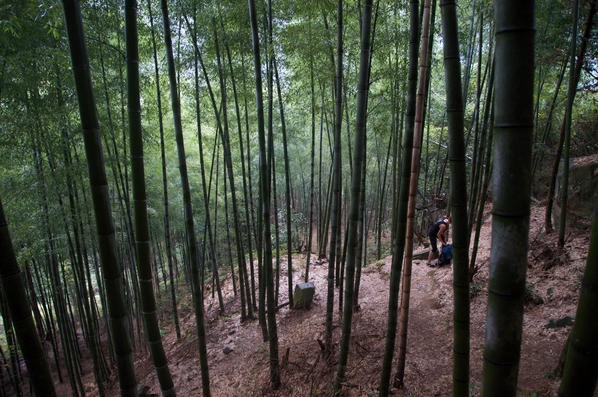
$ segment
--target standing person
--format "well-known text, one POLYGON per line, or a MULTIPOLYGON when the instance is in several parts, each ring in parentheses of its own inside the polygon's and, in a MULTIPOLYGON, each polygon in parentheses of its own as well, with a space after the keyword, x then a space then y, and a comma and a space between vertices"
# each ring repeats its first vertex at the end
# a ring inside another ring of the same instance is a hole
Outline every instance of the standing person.
POLYGON ((441 219, 440 219, 430 226, 428 233, 431 245, 431 249, 428 256, 427 262, 427 266, 433 267, 431 262, 435 254, 438 255, 437 241, 440 242, 442 247, 448 244, 448 240, 447 233, 451 220, 451 216, 447 216, 441 219))

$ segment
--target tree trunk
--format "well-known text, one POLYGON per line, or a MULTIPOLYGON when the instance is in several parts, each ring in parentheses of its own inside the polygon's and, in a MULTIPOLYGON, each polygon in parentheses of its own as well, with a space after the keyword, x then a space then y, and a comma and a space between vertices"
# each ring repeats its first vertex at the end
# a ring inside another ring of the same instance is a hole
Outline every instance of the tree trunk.
POLYGON ((360 48, 361 48, 359 76, 357 98, 357 108, 355 142, 355 150, 351 188, 351 201, 348 230, 348 246, 346 272, 345 295, 345 301, 343 310, 342 333, 340 347, 338 368, 334 385, 334 392, 336 396, 340 393, 345 374, 348 356, 353 309, 354 275, 355 274, 358 224, 361 189, 361 179, 366 151, 365 146, 367 111, 367 100, 369 88, 369 72, 371 48, 370 44, 372 11, 372 0, 364 0, 363 16, 360 48))
POLYGON ((287 268, 288 290, 289 306, 293 308, 293 280, 292 257, 292 224, 291 201, 290 178, 290 171, 287 138, 286 123, 284 111, 283 101, 276 59, 274 59, 274 70, 275 74, 280 115, 283 144, 285 178, 285 195, 286 219, 287 257, 287 268))
POLYGON ((185 228, 189 253, 188 258, 190 265, 192 291, 196 322, 203 395, 206 397, 210 396, 209 372, 207 356, 205 327, 204 322, 203 291, 199 275, 200 268, 198 248, 195 233, 190 189, 188 177, 181 117, 181 111, 172 46, 170 23, 167 0, 161 0, 161 4, 164 29, 164 36, 168 69, 175 135, 176 138, 179 168, 183 193, 183 197, 185 228))
MULTIPOLYGON (((577 31, 579 11, 579 0, 575 0, 574 4, 573 21, 571 40, 569 69, 570 73, 564 124, 564 142, 562 168, 563 175, 560 195, 561 197, 559 223, 558 243, 561 248, 564 246, 566 223, 568 209, 567 208, 569 184, 570 152, 571 130, 572 114, 573 102, 575 97, 577 82, 575 78, 575 54, 577 38, 577 31)), ((583 64, 583 58, 578 61, 583 64)))
POLYGON ((569 340, 563 376, 559 390, 559 396, 589 396, 594 395, 598 377, 598 344, 595 336, 598 332, 598 318, 594 310, 598 304, 598 293, 592 286, 598 284, 598 208, 594 212, 590 244, 581 292, 575 318, 575 322, 569 340))
MULTIPOLYGON (((475 265, 482 225, 483 214, 487 195, 488 187, 490 180, 490 170, 492 162, 491 152, 493 139, 492 132, 487 125, 493 123, 494 112, 493 110, 494 100, 493 98, 495 65, 494 56, 492 59, 491 73, 488 86, 488 91, 486 97, 486 107, 482 129, 487 132, 485 132, 487 142, 485 147, 484 162, 483 168, 484 170, 480 183, 481 186, 478 193, 476 216, 474 223, 475 231, 474 238, 469 267, 469 278, 471 282, 479 267, 475 265)), ((469 210, 474 211, 473 208, 469 210)))
POLYGON ((94 207, 104 281, 107 294, 107 301, 109 308, 112 340, 118 363, 119 382, 122 396, 133 396, 136 392, 136 382, 133 363, 133 356, 129 334, 127 309, 123 297, 123 283, 120 267, 116 260, 116 245, 114 231, 114 227, 99 131, 99 125, 88 60, 87 51, 85 44, 79 3, 72 0, 63 0, 67 29, 71 51, 71 57, 79 102, 79 109, 85 144, 90 180, 90 184, 94 207))
POLYGON ((135 223, 135 229, 136 263, 138 267, 139 283, 143 320, 145 327, 146 338, 163 396, 176 396, 167 360, 162 343, 153 286, 153 280, 151 262, 149 224, 147 210, 147 201, 145 179, 143 141, 141 121, 140 89, 139 84, 139 63, 137 21, 137 0, 127 0, 125 4, 127 67, 127 94, 129 130, 129 136, 132 174, 135 223))
POLYGON ((272 255, 270 225, 270 203, 269 180, 265 136, 263 105, 262 82, 261 62, 255 0, 248 0, 254 60, 256 91, 256 99, 258 130, 260 169, 260 180, 262 224, 263 266, 267 298, 267 312, 270 359, 270 381, 274 389, 278 389, 280 385, 280 373, 278 355, 278 342, 273 282, 272 277, 272 255))
POLYGON ((419 29, 418 10, 418 0, 410 0, 409 56, 409 66, 404 135, 403 147, 404 151, 401 160, 401 170, 400 187, 398 193, 398 202, 396 228, 394 232, 394 238, 392 242, 392 259, 389 292, 388 317, 383 365, 379 389, 379 397, 385 397, 389 394, 391 371, 396 335, 398 301, 403 257, 404 253, 407 216, 407 210, 409 186, 409 178, 411 171, 411 162, 416 101, 416 92, 418 76, 417 60, 418 56, 418 33, 419 29))
MULTIPOLYGON (((203 138, 201 122, 199 86, 199 73, 198 69, 199 53, 197 46, 194 46, 194 75, 195 85, 194 87, 196 118, 198 145, 198 149, 200 161, 200 170, 202 185, 202 191, 204 200, 205 224, 208 236, 208 242, 211 254, 210 260, 213 278, 215 285, 219 303, 220 313, 224 313, 224 303, 222 294, 218 269, 218 255, 210 217, 208 189, 205 176, 205 166, 203 150, 203 138)), ((194 44, 197 41, 196 24, 194 24, 192 32, 194 44)), ((234 276, 234 270, 231 274, 233 283, 233 287, 235 287, 234 276)), ((194 11, 194 19, 196 18, 195 11, 195 2, 193 3, 194 11)), ((236 288, 233 289, 236 295, 236 288)))
POLYGON ((492 244, 490 264, 482 394, 486 396, 516 396, 523 314, 523 301, 526 277, 531 183, 530 177, 531 149, 533 129, 534 49, 534 2, 523 3, 513 0, 497 0, 495 4, 496 48, 495 79, 495 103, 493 193, 492 244))
MULTIPOLYGON (((246 175, 244 147, 243 141, 240 109, 239 104, 235 77, 230 50, 227 39, 225 43, 226 54, 230 72, 234 98, 236 118, 237 120, 238 134, 241 163, 243 190, 243 196, 245 208, 245 218, 247 230, 247 236, 249 256, 249 261, 251 285, 251 305, 255 311, 256 305, 256 301, 254 275, 253 264, 254 266, 252 239, 252 223, 250 220, 250 195, 248 191, 246 175)), ((282 117, 283 123, 283 136, 286 140, 286 133, 284 127, 284 117, 282 117)), ((224 33, 224 25, 221 18, 221 28, 224 33)), ((281 103, 281 116, 282 114, 282 101, 281 103)), ((251 190, 251 183, 248 189, 251 190)), ((248 164, 248 169, 250 168, 250 164, 248 164)), ((249 142, 246 144, 249 146, 249 142)))
MULTIPOLYGON (((223 147, 224 160, 227 171, 229 185, 230 187, 233 220, 235 231, 235 237, 237 252, 237 261, 239 272, 239 280, 241 299, 242 304, 247 308, 247 318, 253 318, 253 309, 251 303, 251 293, 244 252, 242 233, 239 221, 240 219, 237 203, 236 192, 232 162, 232 157, 230 145, 227 108, 226 85, 224 77, 224 70, 222 66, 219 48, 219 44, 215 21, 214 22, 214 31, 216 54, 218 69, 221 98, 222 99, 221 106, 222 124, 217 113, 217 116, 223 147)), ((207 80, 207 75, 202 63, 202 67, 207 80)))
POLYGON ((331 222, 332 224, 331 230, 332 234, 329 255, 327 278, 327 296, 325 345, 326 353, 330 354, 332 350, 332 330, 334 311, 334 284, 335 270, 340 262, 340 241, 342 212, 341 208, 342 166, 342 154, 341 137, 342 127, 343 61, 343 0, 338 0, 337 7, 337 54, 335 92, 334 146, 333 155, 333 172, 332 187, 333 193, 331 206, 332 218, 331 222))
MULTIPOLYGON (((561 158, 562 147, 565 139, 565 131, 566 117, 565 117, 561 126, 559 143, 557 145, 555 157, 553 164, 549 189, 547 195, 547 200, 545 216, 545 229, 547 233, 552 232, 553 228, 552 221, 552 209, 554 200, 556 180, 557 175, 561 158)), ((593 17, 596 11, 596 0, 591 0, 590 6, 584 28, 584 33, 581 39, 580 45, 577 52, 577 61, 575 65, 575 82, 574 86, 576 86, 579 80, 585 54, 587 47, 587 43, 591 34, 593 17)))
POLYGON ((35 394, 41 396, 55 396, 56 394, 45 352, 35 326, 25 288, 23 284, 21 272, 18 266, 12 245, 3 207, 0 200, 0 278, 10 311, 10 315, 21 351, 26 364, 35 394))
POLYGON ((453 235, 453 287, 454 291, 453 308, 454 333, 453 352, 453 396, 469 396, 469 347, 470 339, 469 278, 468 265, 469 229, 468 225, 464 134, 464 118, 461 79, 461 67, 459 49, 457 15, 455 2, 451 0, 442 0, 441 4, 442 18, 442 32, 444 48, 445 82, 449 145, 449 160, 451 175, 450 197, 452 221, 454 230, 453 235))
POLYGON ((309 271, 312 247, 314 207, 314 180, 315 158, 315 100, 314 73, 313 58, 310 58, 310 77, 311 99, 311 141, 310 172, 310 184, 309 205, 308 239, 306 253, 306 268, 304 281, 309 282, 309 271))
POLYGON ((398 368, 394 383, 398 387, 402 387, 405 368, 409 305, 413 248, 413 239, 415 223, 415 211, 420 164, 420 160, 423 126, 423 116, 425 104, 426 90, 428 85, 426 79, 427 75, 426 71, 428 50, 430 11, 430 0, 425 0, 422 27, 422 34, 418 85, 417 90, 413 146, 411 164, 411 170, 407 216, 405 251, 404 258, 405 266, 404 270, 399 322, 398 368))

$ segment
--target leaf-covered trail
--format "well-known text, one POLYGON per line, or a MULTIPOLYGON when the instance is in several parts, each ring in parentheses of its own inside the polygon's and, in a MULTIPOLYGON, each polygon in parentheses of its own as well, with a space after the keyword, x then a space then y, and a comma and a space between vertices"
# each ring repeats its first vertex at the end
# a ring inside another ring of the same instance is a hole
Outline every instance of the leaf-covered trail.
MULTIPOLYGON (((318 339, 323 341, 326 300, 326 284, 327 262, 313 262, 310 271, 311 279, 316 285, 315 301, 310 310, 291 310, 286 306, 280 309, 278 315, 282 387, 274 393, 268 385, 268 346, 263 341, 257 320, 240 324, 238 298, 233 298, 231 282, 225 282, 225 294, 228 305, 225 316, 217 316, 217 302, 208 297, 206 303, 208 342, 211 387, 214 396, 292 396, 329 395, 336 368, 336 357, 326 359, 322 356, 318 339)), ((549 320, 575 315, 580 275, 585 265, 589 232, 583 228, 575 232, 562 255, 547 255, 544 251, 556 246, 552 236, 537 238, 543 216, 543 207, 532 207, 530 265, 528 269, 528 293, 536 301, 526 305, 519 381, 520 395, 552 396, 559 384, 546 375, 556 367, 559 354, 570 327, 547 328, 549 320)), ((452 267, 428 268, 423 260, 416 260, 413 265, 405 389, 392 391, 396 396, 451 396, 452 361, 452 267)), ((391 256, 363 268, 360 295, 360 311, 354 316, 351 349, 343 394, 349 396, 376 395, 382 361, 386 329, 388 290, 391 256)), ((193 316, 189 303, 183 302, 183 338, 178 343, 172 329, 166 333, 164 341, 178 394, 188 396, 202 395, 193 316)), ((481 267, 473 282, 471 310, 471 388, 473 395, 480 395, 486 307, 486 289, 491 219, 488 213, 482 232, 478 260, 481 267)), ((139 356, 136 364, 139 382, 150 386, 150 393, 160 393, 148 356, 139 356)), ((295 281, 299 282, 304 274, 305 256, 296 255, 294 259, 295 281)), ((335 301, 335 342, 341 337, 338 316, 338 289, 335 301)), ((281 273, 280 303, 287 302, 286 277, 281 273)), ((287 268, 283 260, 281 269, 287 268)))

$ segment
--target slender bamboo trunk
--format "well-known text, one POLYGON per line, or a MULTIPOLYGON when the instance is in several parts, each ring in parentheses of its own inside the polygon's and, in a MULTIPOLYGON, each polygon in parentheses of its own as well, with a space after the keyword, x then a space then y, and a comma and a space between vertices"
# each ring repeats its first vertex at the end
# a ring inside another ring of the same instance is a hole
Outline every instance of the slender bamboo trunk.
MULTIPOLYGON (((553 231, 552 218, 552 209, 554 201, 556 181, 561 158, 563 144, 565 137, 565 131, 566 117, 565 117, 561 126, 559 142, 557 145, 555 157, 552 168, 551 178, 547 195, 547 200, 545 216, 545 229, 547 233, 553 231)), ((576 56, 575 73, 574 85, 576 86, 579 80, 582 66, 587 47, 587 43, 591 33, 593 24, 593 17, 596 12, 596 5, 598 1, 594 0, 591 0, 590 6, 584 26, 584 30, 576 56)))
POLYGON ((190 262, 192 287, 199 352, 203 396, 210 396, 209 372, 207 356, 205 327, 204 323, 203 290, 199 277, 200 266, 199 262, 199 255, 195 233, 190 189, 188 177, 181 117, 181 109, 178 92, 172 45, 170 23, 167 0, 161 0, 161 5, 164 29, 164 36, 169 77, 171 98, 180 174, 183 193, 185 228, 189 253, 188 257, 190 262))
POLYGON ((274 271, 275 273, 275 306, 278 306, 278 301, 280 282, 280 236, 278 214, 278 206, 276 172, 276 160, 273 152, 270 163, 272 168, 272 177, 271 181, 272 185, 272 189, 273 211, 274 215, 275 249, 276 263, 274 271))
POLYGON ((595 336, 598 331, 598 317, 594 314, 598 299, 597 291, 592 286, 598 284, 598 209, 594 209, 593 223, 588 254, 581 292, 575 318, 575 322, 568 341, 568 347, 564 371, 559 391, 559 396, 590 396, 595 394, 598 375, 598 345, 595 336))
POLYGON ((487 138, 487 143, 485 149, 483 170, 484 170, 480 184, 481 186, 478 196, 475 224, 475 232, 469 267, 470 283, 478 269, 476 262, 478 248, 481 231, 483 214, 485 205, 490 178, 490 170, 492 162, 492 132, 487 126, 493 123, 493 109, 494 69, 494 59, 492 60, 491 74, 488 86, 488 91, 486 97, 486 108, 482 130, 489 130, 486 132, 487 138))
MULTIPOLYGON (((243 52, 241 52, 243 89, 244 95, 243 94, 245 127, 247 150, 247 174, 248 184, 249 204, 250 222, 253 233, 256 239, 256 248, 258 260, 258 270, 261 266, 261 243, 259 242, 260 236, 257 226, 259 223, 259 216, 258 218, 258 222, 255 222, 255 214, 253 198, 253 189, 251 165, 251 144, 249 136, 249 116, 248 112, 245 67, 243 52)), ((253 260, 250 267, 251 275, 252 301, 254 306, 254 310, 257 310, 256 303, 254 265, 253 260)), ((258 317, 260 317, 260 325, 261 323, 261 318, 258 310, 258 317)))
POLYGON ((453 288, 454 292, 453 307, 453 396, 469 396, 469 362, 470 328, 468 253, 470 229, 468 225, 464 133, 464 117, 461 80, 461 65, 460 61, 456 4, 453 0, 441 0, 442 20, 442 32, 444 47, 445 83, 448 125, 450 170, 451 174, 450 199, 453 228, 453 288))
POLYGON ((332 235, 329 254, 327 278, 326 334, 325 343, 326 354, 332 353, 332 332, 334 305, 334 284, 335 270, 340 262, 340 242, 342 211, 341 212, 342 162, 342 145, 341 147, 343 88, 343 0, 338 0, 337 7, 337 57, 335 81, 335 109, 334 132, 333 168, 332 189, 333 191, 331 209, 332 215, 332 226, 331 231, 332 235))
POLYGON ((168 194, 168 189, 165 152, 164 131, 162 106, 159 69, 158 62, 156 38, 155 37, 154 23, 151 5, 151 0, 147 0, 149 15, 154 66, 156 85, 157 108, 159 125, 160 140, 161 165, 163 194, 164 216, 164 237, 170 284, 170 294, 173 313, 173 320, 178 341, 181 337, 181 333, 178 315, 177 303, 175 287, 176 281, 174 277, 172 244, 170 228, 170 220, 168 194))
POLYGON ((119 382, 122 396, 134 395, 136 391, 136 382, 133 363, 133 357, 128 327, 128 318, 126 306, 123 297, 123 283, 120 267, 116 260, 116 246, 114 232, 114 224, 112 216, 102 150, 99 134, 99 126, 89 67, 87 52, 85 44, 79 3, 72 0, 63 0, 67 30, 71 52, 71 57, 79 102, 79 109, 84 136, 90 179, 90 183, 96 218, 97 233, 99 240, 101 261, 111 321, 110 323, 114 348, 118 362, 119 382))
POLYGON ((275 57, 273 62, 275 76, 281 122, 281 128, 283 144, 284 169, 285 173, 285 196, 286 218, 287 257, 287 270, 288 288, 289 306, 293 308, 293 279, 292 256, 292 223, 291 200, 291 194, 290 171, 286 124, 281 86, 275 57))
POLYGON ((127 96, 131 158, 134 212, 135 212, 136 263, 138 267, 139 282, 142 310, 146 336, 155 370, 159 381, 163 397, 176 395, 165 352, 162 343, 153 286, 150 245, 149 223, 147 211, 147 205, 142 128, 141 127, 141 107, 137 21, 137 0, 127 0, 125 6, 126 45, 127 57, 127 96))
MULTIPOLYGON (((102 370, 100 358, 102 353, 97 343, 97 329, 93 323, 95 319, 95 312, 93 312, 91 300, 89 296, 89 291, 93 291, 90 284, 86 284, 85 279, 84 266, 80 243, 79 230, 74 208, 75 206, 71 183, 72 174, 68 168, 69 160, 65 154, 65 164, 67 164, 67 186, 71 213, 70 218, 73 228, 74 239, 71 236, 61 194, 57 194, 57 198, 61 209, 64 226, 66 232, 72 269, 76 291, 76 295, 80 321, 84 337, 85 342, 91 354, 94 368, 95 379, 98 387, 98 393, 102 396, 104 395, 102 370)), ((56 165, 52 153, 47 146, 47 142, 44 138, 46 156, 50 167, 51 174, 57 183, 56 170, 56 165)), ((73 387, 73 394, 83 390, 83 386, 80 379, 82 374, 78 373, 68 377, 74 376, 76 379, 77 386, 73 387)), ((80 368, 79 351, 78 356, 70 353, 71 347, 63 344, 63 348, 69 351, 67 355, 73 356, 75 362, 80 368)), ((74 330, 67 335, 71 339, 75 339, 74 330)), ((78 350, 78 344, 74 341, 76 350, 78 350)), ((59 96, 59 101, 63 100, 59 96)), ((56 360, 58 356, 55 352, 56 360)))
MULTIPOLYGON (((227 39, 225 42, 225 47, 232 85, 238 131, 239 149, 241 160, 241 165, 243 189, 243 200, 245 207, 245 219, 247 231, 247 240, 249 256, 250 277, 251 287, 251 305, 254 311, 256 310, 256 300, 254 274, 253 265, 254 263, 252 239, 252 223, 250 220, 250 194, 248 191, 246 172, 244 147, 241 122, 241 116, 235 77, 230 50, 227 39)), ((286 140, 286 134, 281 101, 281 114, 283 126, 283 136, 286 140)), ((221 18, 220 21, 222 30, 224 33, 224 25, 221 18)), ((248 170, 251 164, 248 164, 248 170)), ((249 146, 249 142, 246 144, 249 146)), ((249 189, 251 189, 251 183, 249 189)))
POLYGON ((367 161, 366 160, 366 153, 364 153, 363 170, 360 183, 361 195, 359 207, 358 230, 358 236, 356 254, 356 267, 354 281, 354 288, 352 310, 355 312, 359 311, 359 293, 361 274, 361 269, 366 262, 367 264, 367 229, 368 231, 367 220, 366 189, 367 161))
POLYGON ((395 139, 393 135, 394 130, 392 125, 391 127, 391 133, 389 138, 389 142, 387 146, 387 151, 386 155, 385 164, 379 200, 379 204, 377 217, 376 236, 377 245, 376 252, 376 259, 380 260, 382 253, 382 224, 385 213, 385 208, 384 208, 386 193, 386 189, 388 170, 390 159, 391 150, 395 139))
MULTIPOLYGON (((194 89, 197 133, 198 145, 198 149, 200 161, 200 170, 202 185, 202 191, 204 200, 205 222, 208 238, 208 242, 211 255, 210 259, 212 274, 219 303, 220 313, 224 313, 224 304, 218 269, 218 256, 215 239, 213 235, 212 226, 210 216, 208 189, 206 184, 204 156, 203 151, 203 142, 200 107, 199 76, 199 52, 197 46, 194 46, 194 76, 195 82, 194 89)), ((193 41, 197 42, 197 24, 193 25, 193 41)), ((195 10, 196 2, 193 3, 194 11, 194 19, 196 19, 195 10)), ((234 277, 234 271, 232 274, 233 286, 235 286, 234 277)), ((236 293, 236 288, 233 288, 236 293)))
MULTIPOLYGON (((251 293, 244 252, 242 233, 239 221, 239 212, 237 203, 235 182, 232 164, 232 156, 230 146, 227 106, 226 87, 224 76, 224 69, 221 63, 219 44, 215 21, 213 21, 216 53, 216 57, 218 68, 222 109, 221 113, 222 119, 222 126, 219 130, 223 147, 224 160, 227 171, 228 179, 230 185, 231 201, 233 213, 233 220, 235 231, 235 237, 237 252, 237 258, 239 273, 239 280, 241 299, 242 305, 246 306, 248 319, 253 319, 253 308, 251 304, 251 293)), ((219 124, 221 123, 217 116, 219 124)))
POLYGON ((313 58, 310 58, 310 62, 309 66, 310 70, 311 104, 311 145, 310 168, 310 184, 309 205, 308 239, 306 253, 306 268, 304 281, 309 282, 309 271, 312 246, 314 208, 314 180, 315 158, 315 98, 314 75, 314 71, 313 58))
POLYGON ((372 12, 372 0, 364 0, 360 49, 361 50, 357 101, 357 108, 355 142, 355 150, 351 188, 351 196, 350 217, 348 231, 348 247, 346 273, 345 301, 343 312, 342 332, 339 356, 339 361, 334 386, 335 396, 340 393, 345 374, 349 350, 349 346, 353 309, 354 275, 356 263, 357 232, 361 194, 361 187, 363 167, 366 151, 365 147, 367 110, 367 100, 369 88, 369 81, 370 53, 372 49, 370 45, 372 12))
MULTIPOLYGON (((570 153, 571 131, 572 116, 573 104, 577 87, 577 83, 575 77, 575 57, 577 37, 577 31, 579 11, 579 0, 575 0, 574 5, 572 34, 571 39, 569 69, 570 73, 569 78, 569 83, 564 124, 564 141, 562 167, 562 179, 560 197, 560 208, 558 238, 558 246, 564 247, 567 215, 568 209, 569 174, 570 166, 570 153)), ((584 62, 580 58, 579 62, 584 62)))
POLYGON ((28 370, 33 389, 38 396, 55 396, 56 394, 47 359, 37 332, 26 295, 26 291, 21 278, 21 272, 18 266, 12 245, 3 207, 0 200, 0 277, 9 308, 12 321, 20 348, 28 370))
POLYGON ((272 277, 272 256, 270 226, 270 200, 268 167, 266 149, 263 104, 262 83, 261 60, 255 0, 248 0, 248 4, 252 37, 256 90, 256 99, 258 130, 260 169, 260 182, 262 223, 261 230, 263 249, 263 269, 267 298, 267 310, 270 368, 270 381, 274 389, 278 389, 280 385, 280 373, 278 355, 278 342, 273 282, 272 277))
POLYGON ((426 68, 427 64, 430 14, 430 0, 425 0, 422 26, 422 32, 418 87, 417 91, 413 145, 411 164, 411 170, 407 216, 406 235, 403 280, 399 322, 398 368, 394 383, 396 387, 403 387, 406 356, 407 336, 411 278, 411 271, 413 252, 413 239, 415 223, 415 210, 420 164, 420 159, 423 128, 423 115, 427 86, 426 75, 426 68))
POLYGON ((392 261, 390 273, 390 284, 388 300, 388 320, 386 332, 386 340, 384 348, 384 358, 380 379, 379 396, 384 397, 388 395, 390 387, 390 380, 392 369, 392 362, 397 330, 397 314, 403 257, 405 246, 405 240, 407 217, 407 206, 409 195, 409 177, 411 173, 411 162, 415 113, 415 106, 417 83, 417 62, 419 46, 418 41, 419 22, 418 15, 418 0, 411 0, 409 4, 410 15, 409 36, 409 72, 408 77, 405 122, 405 131, 403 145, 403 153, 401 160, 401 166, 402 178, 396 182, 399 186, 398 197, 397 219, 394 231, 394 236, 392 244, 392 261))
MULTIPOLYGON (((547 139, 552 127, 554 111, 556 107, 559 94, 561 90, 560 88, 567 68, 568 55, 566 54, 563 58, 562 66, 556 86, 554 90, 553 96, 546 119, 546 123, 544 126, 542 136, 539 140, 535 139, 535 144, 545 145, 547 139)), ((532 180, 534 180, 535 173, 538 166, 542 161, 543 157, 543 150, 538 150, 533 153, 532 162, 532 180)), ((536 125, 536 130, 539 129, 539 125, 536 125)), ((538 135, 538 130, 536 136, 538 135)))

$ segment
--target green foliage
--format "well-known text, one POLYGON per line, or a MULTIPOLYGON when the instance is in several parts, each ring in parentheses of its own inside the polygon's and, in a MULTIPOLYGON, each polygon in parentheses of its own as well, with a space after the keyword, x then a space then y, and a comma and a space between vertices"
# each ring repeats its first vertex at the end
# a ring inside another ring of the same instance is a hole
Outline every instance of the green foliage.
MULTIPOLYGON (((4 1, 0 7, 0 188, 19 264, 44 263, 48 252, 46 216, 57 254, 66 268, 65 280, 72 291, 75 283, 69 241, 77 228, 91 264, 97 256, 84 147, 60 1, 4 1), (36 168, 34 157, 39 156, 44 179, 36 168), (40 147, 35 151, 33 141, 39 139, 40 147)), ((306 241, 310 198, 309 183, 311 109, 309 65, 314 62, 316 107, 316 156, 322 155, 316 165, 316 185, 313 196, 316 213, 325 203, 329 180, 334 112, 333 90, 336 20, 336 2, 330 0, 301 2, 281 0, 272 2, 274 18, 273 35, 286 116, 292 202, 291 228, 293 250, 303 249, 306 241)), ((218 37, 230 46, 232 70, 225 70, 232 160, 238 198, 242 193, 240 144, 237 134, 231 81, 234 74, 238 95, 247 169, 252 173, 251 195, 256 204, 259 190, 257 123, 247 3, 231 0, 213 2, 185 0, 170 3, 176 67, 179 73, 182 120, 196 232, 201 244, 206 233, 194 101, 193 46, 182 15, 197 23, 198 42, 216 98, 220 98, 212 21, 223 22, 218 37)), ((121 1, 81 1, 109 188, 119 258, 125 267, 131 264, 128 217, 132 209, 128 152, 125 67, 124 16, 121 1)), ((403 131, 407 82, 408 2, 379 2, 371 65, 367 120, 366 203, 372 237, 389 139, 403 131)), ((571 2, 541 0, 536 2, 536 106, 534 151, 544 157, 536 174, 538 193, 542 194, 563 114, 564 84, 552 115, 548 111, 571 34, 571 2), (537 137, 552 122, 545 143, 537 137)), ((434 195, 448 196, 448 173, 444 173, 447 137, 441 39, 438 35, 432 51, 429 103, 422 149, 422 177, 419 182, 417 225, 422 232, 434 216, 434 195)), ((139 1, 139 38, 141 106, 149 219, 153 238, 163 244, 164 214, 157 101, 147 2, 139 1)), ((466 165, 469 169, 476 150, 473 131, 477 88, 485 88, 489 80, 478 79, 478 66, 485 77, 485 66, 493 47, 493 1, 463 0, 457 9, 462 60, 470 60, 469 71, 463 63, 463 75, 470 73, 465 97, 466 165), (476 54, 479 17, 484 38, 481 59, 476 54)), ((206 176, 210 181, 210 207, 212 222, 220 268, 225 269, 231 249, 226 238, 225 207, 224 185, 222 147, 217 138, 216 118, 209 99, 206 82, 200 77, 200 112, 206 176), (216 162, 218 167, 218 192, 216 196, 216 162)), ((151 0, 158 48, 171 225, 177 258, 184 258, 183 196, 178 167, 158 2, 151 0)), ((359 2, 344 3, 344 87, 343 128, 341 134, 343 184, 350 180, 356 121, 360 20, 359 2)), ((592 36, 579 85, 573 113, 572 157, 597 152, 598 100, 596 94, 596 39, 592 36)), ((288 241, 284 205, 284 177, 280 114, 274 110, 273 121, 279 209, 278 215, 281 248, 288 241)), ((390 231, 392 169, 402 148, 390 155, 381 230, 390 231)), ((247 234, 258 228, 239 218, 246 248, 247 234)), ((538 297, 532 284, 526 286, 526 300, 535 301, 538 297)), ((470 285, 470 299, 480 294, 481 284, 470 285)), ((368 258, 375 258, 375 244, 368 243, 368 258)), ((264 15, 264 2, 258 2, 258 17, 264 15)), ((239 211, 244 214, 246 204, 239 199, 239 211)), ((342 202, 350 201, 346 185, 342 202)), ((440 17, 436 18, 435 31, 440 33, 440 17)), ((391 254, 385 241, 383 254, 391 254)), ((260 213, 254 208, 254 220, 260 213)))

